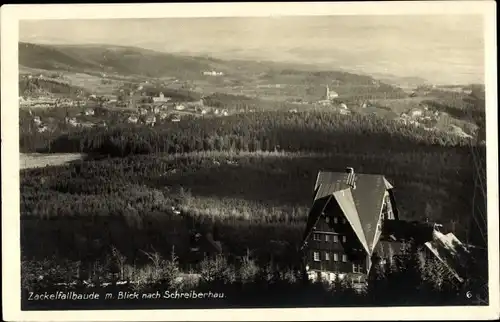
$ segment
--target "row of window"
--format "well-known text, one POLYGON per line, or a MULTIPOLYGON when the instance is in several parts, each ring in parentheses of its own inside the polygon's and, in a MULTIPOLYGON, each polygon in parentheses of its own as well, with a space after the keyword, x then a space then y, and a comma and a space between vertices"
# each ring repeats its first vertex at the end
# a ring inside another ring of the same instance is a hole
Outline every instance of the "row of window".
MULTIPOLYGON (((320 255, 320 251, 316 251, 313 253, 313 257, 314 261, 321 261, 320 255)), ((324 252, 324 255, 323 260, 328 261, 330 261, 330 253, 328 252, 324 252)), ((333 261, 339 261, 339 254, 337 253, 333 253, 333 261)), ((342 257, 342 262, 347 262, 347 255, 343 254, 342 257)))
MULTIPOLYGON (((353 263, 352 266, 352 272, 355 273, 363 273, 363 265, 361 264, 357 264, 353 263)), ((313 254, 313 260, 317 262, 321 261, 320 254, 320 252, 315 251, 313 254)), ((330 261, 331 257, 329 252, 324 252, 324 257, 322 258, 326 261, 330 261)), ((339 254, 337 253, 333 253, 333 261, 338 262, 339 260, 339 254)), ((347 255, 343 254, 342 255, 342 262, 347 262, 348 260, 347 255)))
MULTIPOLYGON (((335 216, 333 218, 333 222, 334 224, 338 224, 339 222, 339 217, 335 216)), ((346 224, 346 222, 347 222, 345 217, 342 217, 341 220, 342 224, 346 224)), ((330 222, 330 217, 328 216, 325 217, 325 222, 328 223, 330 222)))
MULTIPOLYGON (((329 242, 332 238, 334 243, 340 242, 339 241, 339 235, 323 234, 325 239, 325 242, 329 242)), ((319 233, 314 233, 313 235, 313 239, 316 241, 320 241, 322 240, 321 236, 323 235, 319 233)), ((342 238, 342 242, 344 242, 344 244, 347 240, 347 237, 345 236, 341 236, 342 238)))

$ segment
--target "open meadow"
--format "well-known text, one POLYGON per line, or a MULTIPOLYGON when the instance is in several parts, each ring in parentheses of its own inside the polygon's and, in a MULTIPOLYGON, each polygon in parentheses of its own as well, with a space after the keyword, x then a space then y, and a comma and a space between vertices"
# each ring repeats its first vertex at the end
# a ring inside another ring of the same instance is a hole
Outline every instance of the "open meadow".
POLYGON ((55 166, 78 160, 80 160, 86 156, 78 153, 69 153, 51 154, 31 153, 27 154, 23 153, 20 153, 20 170, 24 169, 37 168, 49 166, 55 166))

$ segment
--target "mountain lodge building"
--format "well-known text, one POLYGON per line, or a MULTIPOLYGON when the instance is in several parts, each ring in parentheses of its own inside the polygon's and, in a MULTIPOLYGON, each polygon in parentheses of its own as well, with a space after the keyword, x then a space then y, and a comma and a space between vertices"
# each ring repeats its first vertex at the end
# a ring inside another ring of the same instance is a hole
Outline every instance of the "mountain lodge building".
MULTIPOLYGON (((346 168, 346 172, 332 172, 322 171, 318 173, 314 189, 313 204, 309 213, 301 245, 305 269, 310 280, 316 281, 320 279, 329 283, 346 278, 357 286, 364 285, 373 266, 381 262, 389 260, 401 253, 406 242, 412 240, 417 244, 429 248, 433 257, 436 252, 431 249, 429 242, 436 239, 436 225, 431 223, 412 222, 399 219, 392 184, 381 174, 355 174, 353 168, 346 168)), ((449 265, 450 261, 443 260, 444 256, 437 256, 460 281, 462 279, 454 272, 456 265, 449 265)))
POLYGON ((397 213, 391 185, 382 175, 355 174, 353 168, 347 168, 345 173, 319 171, 314 190, 314 202, 308 218, 302 245, 303 249, 307 248, 306 256, 308 276, 312 279, 316 279, 319 272, 322 278, 331 281, 335 280, 337 273, 341 280, 346 274, 354 274, 358 279, 364 277, 371 268, 371 259, 382 233, 382 219, 391 220, 397 219, 397 213))

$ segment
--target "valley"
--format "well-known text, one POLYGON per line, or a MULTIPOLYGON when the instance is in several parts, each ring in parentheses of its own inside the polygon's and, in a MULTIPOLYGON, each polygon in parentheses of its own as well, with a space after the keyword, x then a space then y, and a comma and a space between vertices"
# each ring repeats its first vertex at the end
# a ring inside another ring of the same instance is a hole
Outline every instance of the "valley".
MULTIPOLYGON (((25 289, 37 286, 36 276, 48 266, 58 268, 43 278, 68 283, 78 280, 95 285, 120 281, 147 287, 167 282, 162 278, 171 273, 200 271, 210 287, 228 288, 235 297, 242 292, 238 287, 257 288, 274 278, 276 289, 299 288, 300 273, 299 246, 311 204, 311 195, 318 170, 327 169, 338 171, 348 166, 360 173, 383 173, 394 185, 401 218, 411 221, 429 221, 441 224, 468 244, 485 244, 481 235, 486 223, 475 220, 473 213, 484 211, 477 180, 485 180, 475 167, 485 167, 485 125, 484 86, 475 84, 451 87, 428 84, 410 88, 387 83, 374 77, 333 70, 310 70, 306 65, 224 60, 167 54, 130 47, 88 45, 68 46, 20 43, 19 116, 21 163, 21 235, 25 289), (189 236, 192 231, 211 235, 227 256, 194 264, 189 236), (245 286, 243 268, 251 270, 257 286, 245 286), (216 277, 205 278, 208 271, 216 277)), ((454 303, 459 299, 451 296, 443 302, 454 303)), ((185 281, 178 289, 194 287, 185 281)), ((358 303, 371 303, 365 298, 357 298, 358 303)))

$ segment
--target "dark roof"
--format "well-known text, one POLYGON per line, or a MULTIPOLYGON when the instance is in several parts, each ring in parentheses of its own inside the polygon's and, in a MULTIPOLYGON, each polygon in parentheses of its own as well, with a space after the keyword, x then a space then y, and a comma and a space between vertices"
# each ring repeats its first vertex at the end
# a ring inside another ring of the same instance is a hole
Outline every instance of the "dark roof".
POLYGON ((414 240, 418 244, 422 244, 432 239, 433 238, 434 224, 432 223, 414 221, 398 220, 385 220, 384 222, 382 231, 384 236, 393 236, 397 240, 414 240))
POLYGON ((326 196, 322 198, 321 199, 315 200, 309 213, 309 214, 306 226, 306 230, 304 235, 304 239, 302 244, 304 245, 304 243, 311 233, 313 228, 320 217, 320 215, 326 207, 327 205, 330 201, 332 197, 333 196, 326 196))
POLYGON ((376 241, 380 234, 376 234, 385 191, 394 188, 383 175, 371 174, 355 174, 355 189, 347 184, 349 173, 319 171, 315 185, 313 206, 310 211, 305 233, 304 238, 305 242, 326 206, 330 201, 335 200, 338 204, 367 252, 371 254, 376 241))

